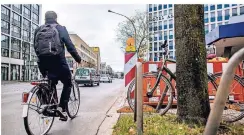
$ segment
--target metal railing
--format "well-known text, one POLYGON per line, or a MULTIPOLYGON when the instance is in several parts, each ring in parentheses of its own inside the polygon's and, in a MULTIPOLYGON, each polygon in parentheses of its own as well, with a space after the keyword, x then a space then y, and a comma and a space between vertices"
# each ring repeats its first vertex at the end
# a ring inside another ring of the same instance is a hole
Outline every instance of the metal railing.
POLYGON ((237 68, 239 64, 244 58, 244 48, 242 48, 242 49, 235 53, 231 58, 228 63, 227 67, 223 72, 222 78, 220 82, 220 84, 217 90, 216 98, 214 102, 213 108, 210 113, 207 123, 206 127, 205 128, 204 135, 216 135, 219 127, 226 101, 228 97, 229 93, 230 84, 231 84, 235 74, 235 70, 232 70, 237 68))

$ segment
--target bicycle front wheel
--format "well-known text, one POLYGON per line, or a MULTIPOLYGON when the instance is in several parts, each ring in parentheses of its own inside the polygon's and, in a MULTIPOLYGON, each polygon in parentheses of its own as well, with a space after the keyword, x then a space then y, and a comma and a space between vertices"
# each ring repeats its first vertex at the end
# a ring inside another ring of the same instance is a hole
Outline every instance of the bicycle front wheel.
POLYGON ((80 93, 79 88, 76 82, 72 81, 73 84, 71 90, 69 101, 67 104, 67 112, 68 116, 72 119, 76 117, 78 113, 80 105, 80 93))

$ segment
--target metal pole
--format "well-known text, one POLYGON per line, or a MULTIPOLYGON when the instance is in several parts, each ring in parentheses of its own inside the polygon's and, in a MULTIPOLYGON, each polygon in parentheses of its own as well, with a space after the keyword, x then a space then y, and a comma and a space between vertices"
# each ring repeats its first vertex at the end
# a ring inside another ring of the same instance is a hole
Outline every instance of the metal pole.
POLYGON ((142 64, 141 62, 137 62, 137 77, 136 75, 137 81, 137 100, 136 105, 137 103, 137 109, 135 111, 137 112, 137 116, 136 121, 137 119, 136 123, 137 121, 137 131, 138 135, 142 135, 143 133, 143 87, 142 89, 143 84, 141 83, 143 83, 142 68, 142 64))
POLYGON ((230 85, 231 84, 235 74, 235 70, 239 63, 243 60, 244 56, 244 48, 242 48, 242 49, 235 53, 231 58, 228 63, 226 70, 223 71, 223 74, 221 79, 220 84, 217 91, 216 98, 214 101, 214 104, 211 110, 204 133, 204 135, 216 135, 219 127, 222 116, 226 101, 228 97, 230 85))
MULTIPOLYGON (((109 10, 107 11, 121 16, 122 16, 126 18, 130 21, 132 25, 134 30, 134 34, 135 44, 136 48, 137 48, 137 44, 136 43, 137 39, 136 36, 137 38, 136 28, 133 21, 128 17, 122 14, 114 12, 114 11, 109 10)), ((136 121, 137 116, 136 112, 137 104, 136 106, 137 102, 137 97, 136 99, 137 95, 137 78, 135 78, 135 82, 136 81, 134 94, 135 96, 135 106, 134 111, 135 109, 134 114, 134 121, 136 121)), ((137 68, 136 66, 135 76, 137 76, 137 68)), ((137 50, 137 54, 138 53, 138 49, 135 50, 137 50)))

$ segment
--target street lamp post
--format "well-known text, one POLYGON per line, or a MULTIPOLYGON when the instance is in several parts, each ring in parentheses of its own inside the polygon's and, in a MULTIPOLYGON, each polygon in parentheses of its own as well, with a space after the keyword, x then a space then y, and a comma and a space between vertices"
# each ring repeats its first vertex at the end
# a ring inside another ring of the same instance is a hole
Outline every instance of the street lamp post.
MULTIPOLYGON (((134 22, 128 17, 122 14, 109 10, 108 11, 108 12, 116 14, 124 17, 130 21, 132 25, 134 30, 134 35, 135 43, 136 49, 137 47, 136 40, 137 42, 137 40, 136 36, 137 38, 136 28, 134 22)), ((134 121, 136 121, 137 113, 136 109, 137 111, 137 97, 136 99, 137 95, 137 80, 135 76, 135 82, 136 82, 135 85, 135 89, 134 93, 135 97, 135 100, 134 111, 135 109, 134 114, 134 121)), ((135 75, 136 77, 137 75, 137 66, 136 69, 135 75)), ((136 54, 138 55, 138 50, 137 48, 136 50, 137 53, 136 54)))

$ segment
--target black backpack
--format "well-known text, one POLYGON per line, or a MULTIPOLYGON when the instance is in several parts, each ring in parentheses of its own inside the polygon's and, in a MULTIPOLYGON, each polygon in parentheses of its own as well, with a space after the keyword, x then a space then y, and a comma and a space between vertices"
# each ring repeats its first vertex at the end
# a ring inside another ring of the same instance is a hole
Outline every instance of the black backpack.
POLYGON ((41 26, 36 35, 34 43, 34 48, 37 55, 38 56, 53 56, 58 55, 63 51, 63 47, 60 39, 58 29, 57 31, 56 26, 59 24, 46 24, 42 26, 41 26))

